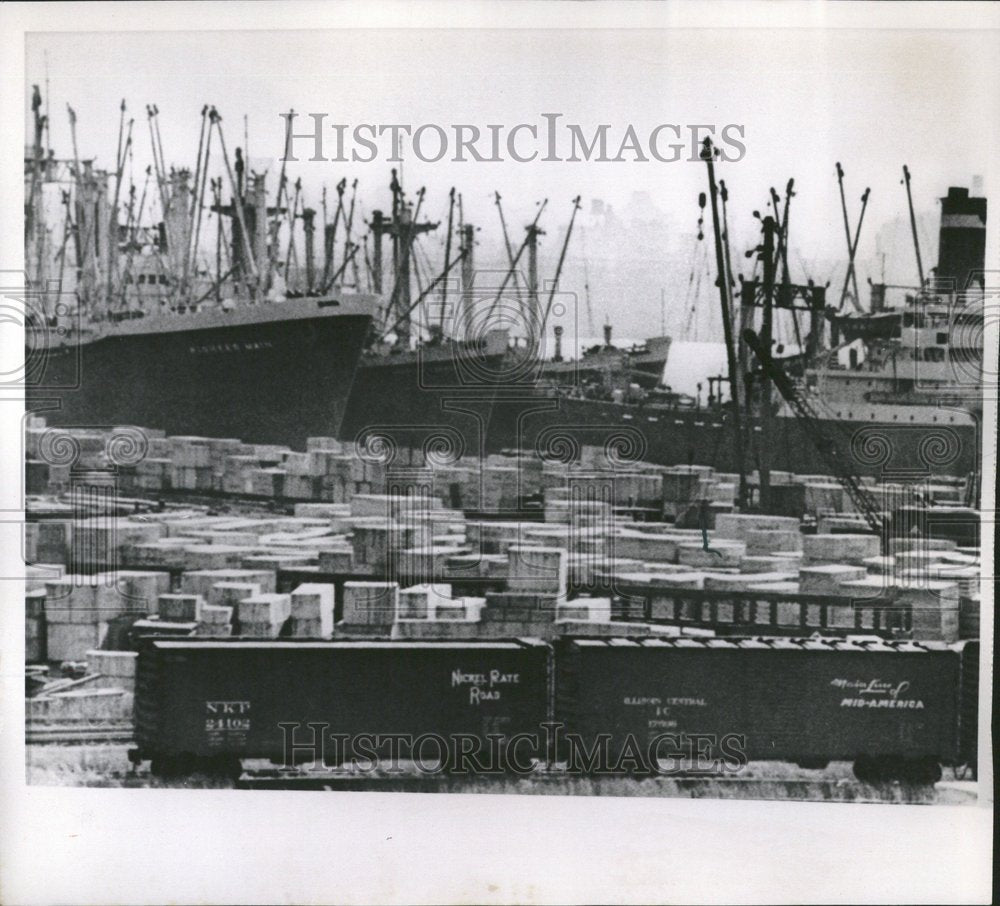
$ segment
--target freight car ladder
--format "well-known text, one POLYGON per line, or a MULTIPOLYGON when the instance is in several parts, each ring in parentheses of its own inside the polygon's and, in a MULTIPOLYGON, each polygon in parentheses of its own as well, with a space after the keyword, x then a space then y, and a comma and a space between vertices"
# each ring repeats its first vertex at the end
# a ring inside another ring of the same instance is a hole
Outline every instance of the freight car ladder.
POLYGON ((870 492, 861 484, 859 478, 843 459, 837 444, 821 419, 810 404, 798 392, 792 382, 763 346, 757 334, 750 329, 743 331, 743 338, 758 359, 763 370, 792 409, 823 459, 867 523, 875 533, 884 538, 884 524, 877 502, 870 492))

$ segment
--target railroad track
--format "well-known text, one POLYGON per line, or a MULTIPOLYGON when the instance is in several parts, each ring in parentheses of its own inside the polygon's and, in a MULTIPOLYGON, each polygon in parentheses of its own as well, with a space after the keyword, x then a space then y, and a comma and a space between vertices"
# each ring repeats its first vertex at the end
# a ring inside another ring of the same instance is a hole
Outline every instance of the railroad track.
POLYGON ((529 775, 462 776, 419 773, 408 769, 402 774, 368 774, 352 769, 333 769, 320 772, 278 770, 265 762, 247 764, 238 778, 198 774, 170 780, 154 777, 147 769, 131 770, 125 767, 128 745, 131 741, 131 729, 111 727, 61 727, 53 725, 28 736, 27 743, 62 744, 66 753, 85 752, 89 743, 121 747, 112 761, 122 767, 103 770, 100 785, 130 788, 219 788, 321 791, 351 791, 447 793, 510 793, 534 795, 600 795, 724 799, 968 805, 977 802, 977 783, 948 777, 933 786, 909 787, 894 783, 875 786, 863 784, 849 776, 780 777, 674 774, 648 778, 632 778, 620 776, 582 776, 559 769, 534 771, 529 775))
POLYGON ((534 773, 522 778, 508 776, 465 778, 433 775, 381 776, 360 775, 355 772, 303 773, 268 771, 245 771, 235 783, 237 789, 272 789, 277 790, 414 792, 440 793, 481 792, 486 793, 624 795, 819 801, 845 801, 866 803, 963 804, 976 802, 975 784, 944 783, 933 786, 908 787, 897 784, 870 786, 851 779, 796 779, 677 775, 642 778, 616 777, 583 777, 559 771, 534 773))
POLYGON ((131 723, 111 723, 104 725, 88 725, 84 726, 51 724, 42 725, 36 724, 27 724, 25 732, 25 742, 30 745, 47 744, 125 743, 132 741, 134 733, 131 723))

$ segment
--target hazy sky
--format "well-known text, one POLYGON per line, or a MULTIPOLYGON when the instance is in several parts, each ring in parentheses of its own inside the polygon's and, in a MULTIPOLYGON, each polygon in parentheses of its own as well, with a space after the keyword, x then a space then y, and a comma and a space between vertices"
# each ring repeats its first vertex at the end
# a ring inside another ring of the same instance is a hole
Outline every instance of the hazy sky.
MULTIPOLYGON (((202 104, 214 104, 221 113, 229 152, 243 143, 243 115, 248 116, 250 157, 279 159, 283 152, 284 110, 328 113, 327 123, 420 124, 543 125, 542 113, 559 113, 589 134, 606 122, 614 149, 630 123, 643 140, 659 124, 739 124, 745 127, 746 157, 718 169, 729 185, 734 253, 740 257, 757 232, 751 211, 765 207, 772 184, 780 190, 794 176, 793 245, 806 259, 842 259, 846 247, 834 163, 844 164, 853 220, 865 185, 873 188, 860 255, 872 254, 876 227, 906 211, 900 166, 910 164, 917 209, 931 210, 950 184, 969 185, 972 175, 987 172, 988 147, 996 147, 996 112, 1000 104, 994 37, 963 32, 757 31, 733 30, 510 31, 506 30, 195 32, 35 35, 27 40, 27 84, 49 80, 52 145, 60 156, 71 155, 66 102, 77 110, 80 154, 113 165, 121 97, 126 98, 134 124, 136 179, 151 157, 145 104, 157 103, 167 164, 192 166, 196 156, 202 104)), ((428 186, 425 214, 435 219, 446 217, 449 185, 463 192, 466 218, 498 233, 492 191, 499 190, 518 233, 541 197, 549 197, 551 228, 566 221, 572 196, 597 197, 623 207, 635 190, 645 191, 680 230, 695 227, 698 193, 706 189, 705 166, 696 162, 420 162, 408 156, 404 168, 407 187, 428 186)), ((366 211, 388 204, 389 165, 382 157, 370 164, 308 163, 302 142, 299 163, 287 165, 290 177, 302 176, 309 204, 318 207, 320 186, 356 176, 366 211)), ((553 228, 545 243, 554 255, 559 235, 553 228)), ((332 129, 325 144, 332 155, 332 129)), ((936 247, 924 256, 936 261, 936 247)))

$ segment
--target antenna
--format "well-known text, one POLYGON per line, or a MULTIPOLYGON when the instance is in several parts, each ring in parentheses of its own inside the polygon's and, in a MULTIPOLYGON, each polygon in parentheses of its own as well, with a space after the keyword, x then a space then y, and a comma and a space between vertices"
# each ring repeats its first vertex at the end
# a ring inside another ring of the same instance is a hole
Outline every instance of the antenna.
POLYGON ((43 55, 44 59, 45 79, 45 136, 46 158, 47 161, 51 154, 50 141, 50 133, 49 128, 50 118, 49 114, 50 94, 48 54, 46 49, 43 55))
POLYGON ((396 155, 399 159, 399 180, 400 189, 402 189, 404 183, 403 176, 402 136, 397 134, 396 143, 397 144, 396 151, 396 155))
POLYGON ((586 247, 586 231, 582 226, 580 231, 581 239, 581 245, 583 253, 584 281, 585 298, 588 322, 588 329, 591 336, 595 333, 589 281, 588 259, 586 247))

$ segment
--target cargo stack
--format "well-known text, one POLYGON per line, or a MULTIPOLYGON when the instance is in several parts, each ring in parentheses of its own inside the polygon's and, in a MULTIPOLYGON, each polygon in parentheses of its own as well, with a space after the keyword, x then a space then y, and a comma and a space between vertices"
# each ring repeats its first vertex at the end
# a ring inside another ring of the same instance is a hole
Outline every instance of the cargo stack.
POLYGON ((88 650, 101 647, 107 637, 109 621, 123 613, 124 601, 115 584, 115 575, 99 573, 85 576, 71 575, 45 583, 46 652, 48 660, 55 662, 83 660, 88 650))
POLYGON ((446 584, 430 584, 415 586, 400 590, 396 620, 392 631, 393 639, 474 639, 482 636, 481 615, 485 602, 483 598, 473 597, 453 597, 451 586, 446 584))
MULTIPOLYGON (((37 518, 24 528, 27 559, 66 568, 67 576, 32 574, 26 601, 26 652, 31 659, 80 659, 88 650, 117 645, 137 618, 137 632, 157 631, 321 638, 334 634, 412 637, 558 635, 572 625, 593 633, 633 633, 612 616, 639 621, 643 612, 686 633, 693 625, 730 633, 737 613, 750 614, 753 631, 894 632, 944 640, 977 633, 980 565, 974 530, 957 540, 911 536, 893 539, 887 553, 829 476, 771 472, 772 499, 785 516, 733 511, 739 476, 696 465, 664 467, 620 460, 614 450, 584 445, 573 463, 521 451, 439 463, 417 448, 345 444, 328 437, 308 438, 305 450, 229 439, 146 433, 146 455, 133 466, 115 466, 109 451, 111 431, 72 432, 78 465, 100 469, 134 491, 195 496, 187 505, 116 499, 106 515, 78 516, 66 500, 35 502, 37 518), (221 504, 240 508, 236 514, 212 516, 203 495, 257 498, 221 504), (344 588, 342 621, 334 625, 333 583, 344 588), (280 514, 294 501, 294 517, 280 514)), ((937 515, 976 513, 958 506, 960 483, 934 479, 927 492, 944 503, 937 515)), ((28 458, 40 463, 47 445, 44 423, 34 418, 25 439, 28 458)), ((66 487, 67 479, 55 465, 33 477, 50 493, 66 487)), ((904 499, 907 488, 881 484, 876 490, 904 499)))

